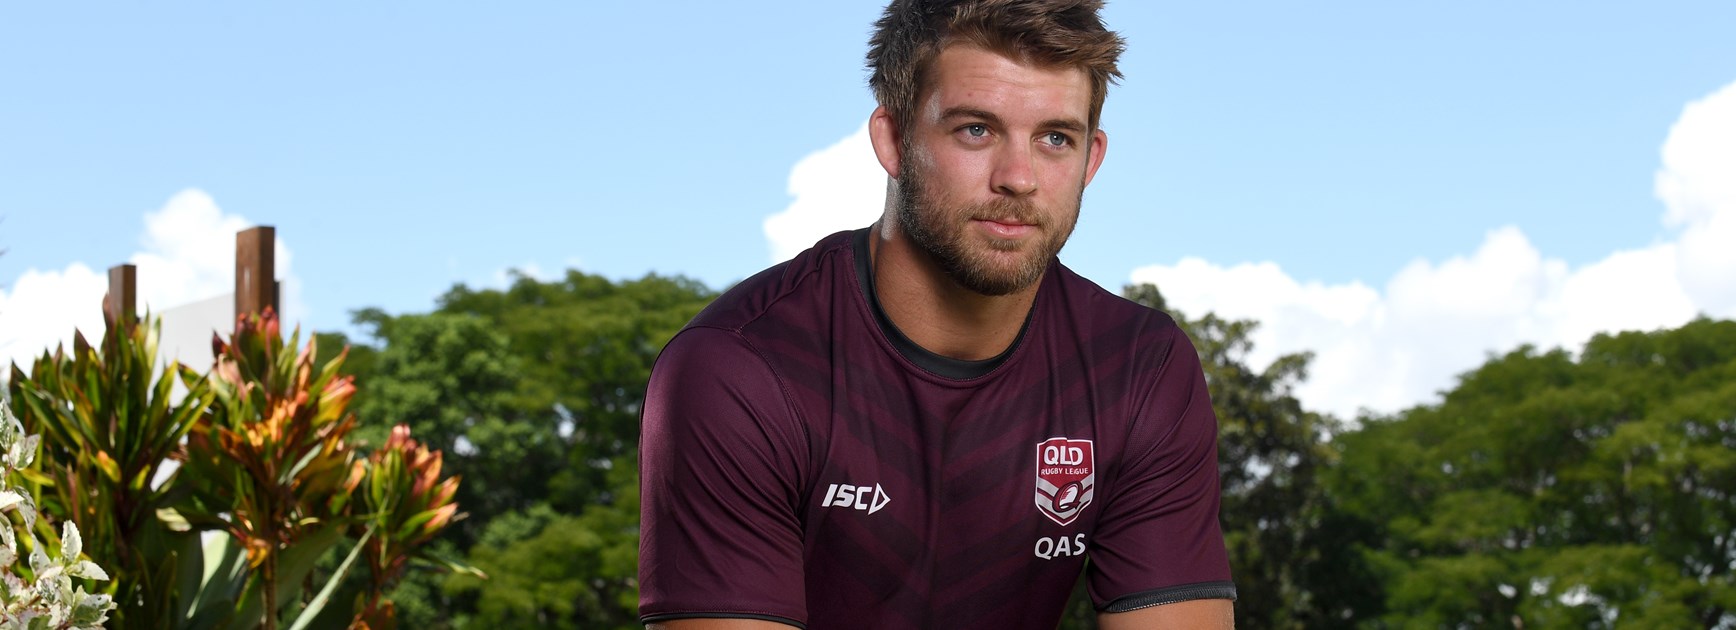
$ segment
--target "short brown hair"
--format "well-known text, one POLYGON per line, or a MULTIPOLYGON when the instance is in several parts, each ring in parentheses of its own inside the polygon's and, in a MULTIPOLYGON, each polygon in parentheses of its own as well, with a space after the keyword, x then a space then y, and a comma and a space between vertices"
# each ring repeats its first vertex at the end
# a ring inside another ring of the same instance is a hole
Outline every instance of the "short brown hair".
POLYGON ((1109 82, 1122 77, 1116 64, 1126 42, 1104 25, 1098 13, 1104 3, 1100 0, 892 0, 875 26, 867 56, 871 87, 879 103, 888 109, 899 131, 909 128, 931 64, 948 43, 966 42, 984 49, 1045 65, 1078 67, 1086 71, 1091 81, 1090 127, 1096 130, 1109 82))

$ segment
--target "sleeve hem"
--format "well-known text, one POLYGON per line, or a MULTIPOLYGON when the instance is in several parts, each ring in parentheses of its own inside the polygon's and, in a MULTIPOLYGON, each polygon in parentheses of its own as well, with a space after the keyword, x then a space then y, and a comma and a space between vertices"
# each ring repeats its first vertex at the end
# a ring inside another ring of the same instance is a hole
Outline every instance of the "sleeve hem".
POLYGON ((1115 613, 1126 612, 1161 605, 1199 599, 1226 599, 1234 601, 1237 597, 1236 589, 1231 581, 1194 583, 1141 592, 1120 597, 1099 608, 1101 612, 1115 613))
POLYGON ((785 617, 763 614, 743 612, 673 612, 642 615, 640 619, 641 623, 648 624, 681 619, 749 619, 774 622, 792 626, 802 630, 806 630, 805 624, 785 617))

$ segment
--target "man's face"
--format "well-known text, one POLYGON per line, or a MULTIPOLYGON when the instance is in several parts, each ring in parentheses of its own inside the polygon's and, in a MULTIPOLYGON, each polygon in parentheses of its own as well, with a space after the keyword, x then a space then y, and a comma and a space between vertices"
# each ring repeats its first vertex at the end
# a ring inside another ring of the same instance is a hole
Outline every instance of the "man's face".
POLYGON ((1067 240, 1078 217, 1083 190, 1102 155, 1103 135, 1087 128, 1090 94, 1089 76, 1082 69, 1033 66, 969 45, 952 45, 941 52, 930 69, 928 84, 903 141, 896 200, 899 223, 915 245, 933 258, 949 276, 966 288, 985 295, 1006 295, 1035 283, 1067 240))

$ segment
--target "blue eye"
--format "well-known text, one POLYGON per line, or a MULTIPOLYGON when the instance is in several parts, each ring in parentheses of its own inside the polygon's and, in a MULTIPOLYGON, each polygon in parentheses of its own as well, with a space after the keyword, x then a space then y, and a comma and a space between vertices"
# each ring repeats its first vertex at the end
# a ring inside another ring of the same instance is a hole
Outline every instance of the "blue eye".
POLYGON ((1051 145, 1056 147, 1065 146, 1070 143, 1070 138, 1063 134, 1058 132, 1051 132, 1045 136, 1045 141, 1051 145))
POLYGON ((988 131, 986 125, 976 124, 965 126, 964 128, 965 132, 971 137, 978 138, 986 136, 988 131))

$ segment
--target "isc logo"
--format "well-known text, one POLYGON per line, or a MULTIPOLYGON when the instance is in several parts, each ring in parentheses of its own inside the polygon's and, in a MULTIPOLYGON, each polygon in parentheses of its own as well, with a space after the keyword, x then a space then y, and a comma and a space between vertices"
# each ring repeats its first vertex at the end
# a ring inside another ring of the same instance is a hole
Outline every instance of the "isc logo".
POLYGON ((830 484, 822 505, 824 507, 841 507, 867 511, 871 514, 877 512, 889 503, 889 497, 878 483, 871 487, 865 486, 856 486, 845 484, 830 484))

